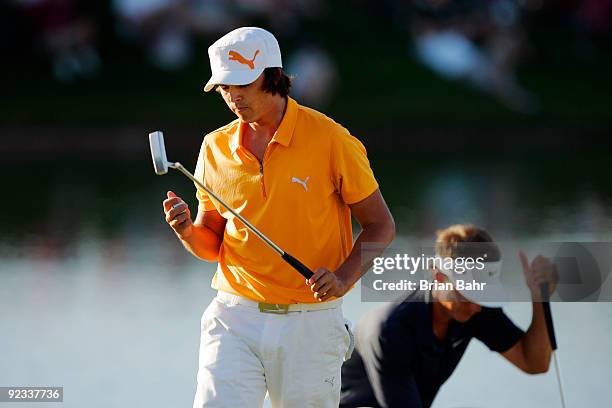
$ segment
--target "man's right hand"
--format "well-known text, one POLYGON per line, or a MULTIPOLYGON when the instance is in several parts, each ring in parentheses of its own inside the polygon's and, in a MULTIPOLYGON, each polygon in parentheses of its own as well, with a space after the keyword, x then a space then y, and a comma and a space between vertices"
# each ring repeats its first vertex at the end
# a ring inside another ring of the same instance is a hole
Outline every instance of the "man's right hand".
POLYGON ((189 208, 187 204, 179 197, 171 191, 167 191, 167 198, 163 202, 163 207, 166 221, 178 236, 180 239, 184 239, 188 238, 192 231, 193 225, 189 208))
POLYGON ((549 297, 555 290, 559 279, 555 264, 549 259, 540 255, 536 256, 531 263, 523 251, 519 251, 519 256, 523 269, 527 285, 531 292, 533 302, 542 302, 542 298, 541 289, 542 285, 546 285, 549 297))

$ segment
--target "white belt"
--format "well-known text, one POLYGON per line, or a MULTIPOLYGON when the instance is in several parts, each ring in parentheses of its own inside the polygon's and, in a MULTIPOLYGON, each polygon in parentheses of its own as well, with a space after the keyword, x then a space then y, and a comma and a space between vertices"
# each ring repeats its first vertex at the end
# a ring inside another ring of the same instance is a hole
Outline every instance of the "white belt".
POLYGON ((218 291, 216 298, 220 299, 224 304, 234 305, 238 304, 256 309, 263 313, 284 314, 291 312, 312 311, 334 309, 340 307, 342 303, 342 299, 341 298, 331 301, 312 303, 280 304, 258 302, 225 292, 218 291))

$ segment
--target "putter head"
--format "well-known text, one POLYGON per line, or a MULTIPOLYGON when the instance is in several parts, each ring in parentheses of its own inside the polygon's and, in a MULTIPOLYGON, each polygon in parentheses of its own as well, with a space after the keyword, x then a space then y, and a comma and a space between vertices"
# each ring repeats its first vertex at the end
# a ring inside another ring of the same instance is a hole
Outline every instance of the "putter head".
POLYGON ((149 133, 149 138, 150 146, 154 169, 157 175, 165 175, 168 171, 169 163, 167 160, 164 141, 163 132, 159 131, 149 133))

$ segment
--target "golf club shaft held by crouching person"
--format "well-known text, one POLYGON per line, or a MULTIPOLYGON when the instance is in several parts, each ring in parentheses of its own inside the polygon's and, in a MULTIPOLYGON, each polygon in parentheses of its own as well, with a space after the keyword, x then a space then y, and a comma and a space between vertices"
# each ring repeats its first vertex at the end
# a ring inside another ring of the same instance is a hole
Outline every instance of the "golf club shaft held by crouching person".
POLYGON ((163 203, 166 220, 187 250, 200 259, 219 262, 211 284, 219 293, 202 315, 199 367, 193 407, 261 407, 267 392, 273 407, 338 407, 340 395, 340 371, 343 360, 349 353, 351 335, 342 315, 341 299, 369 268, 376 253, 361 257, 360 245, 366 242, 380 243, 381 250, 392 241, 395 231, 393 219, 382 196, 366 155, 365 147, 344 128, 323 114, 300 105, 288 95, 292 79, 283 73, 279 44, 272 34, 260 28, 244 27, 228 33, 208 48, 212 74, 204 90, 216 90, 238 119, 204 136, 194 176, 265 235, 313 271, 314 275, 306 280, 205 190, 196 185, 198 204, 196 217, 183 199, 170 191, 163 203), (351 216, 355 218, 362 228, 353 244, 351 216))

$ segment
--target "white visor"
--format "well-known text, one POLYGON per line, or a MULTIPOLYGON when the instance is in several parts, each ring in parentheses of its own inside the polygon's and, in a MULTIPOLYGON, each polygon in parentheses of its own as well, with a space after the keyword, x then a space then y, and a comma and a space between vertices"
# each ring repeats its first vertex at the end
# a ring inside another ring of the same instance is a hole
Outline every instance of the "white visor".
POLYGON ((453 284, 455 289, 469 300, 480 305, 490 307, 501 307, 508 301, 508 297, 501 281, 501 273, 502 262, 483 262, 484 268, 475 267, 468 269, 467 268, 462 272, 457 272, 453 269, 449 269, 441 265, 440 272, 447 276, 453 284))

